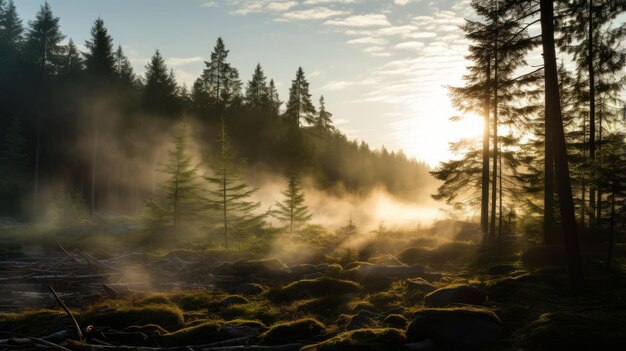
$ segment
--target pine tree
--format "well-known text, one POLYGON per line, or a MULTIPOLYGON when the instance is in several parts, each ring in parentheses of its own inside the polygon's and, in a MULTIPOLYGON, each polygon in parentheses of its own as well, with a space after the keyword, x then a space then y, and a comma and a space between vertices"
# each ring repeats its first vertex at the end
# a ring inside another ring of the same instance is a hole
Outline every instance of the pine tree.
POLYGON ((268 87, 266 81, 266 77, 260 65, 261 64, 257 64, 251 80, 248 83, 246 90, 246 94, 244 100, 250 109, 257 110, 261 110, 266 108, 269 102, 269 92, 268 87))
POLYGON ((77 48, 73 41, 70 39, 64 54, 61 60, 59 74, 66 79, 71 80, 76 80, 80 77, 83 72, 84 68, 84 61, 79 50, 77 48))
POLYGON ((280 107, 282 104, 282 100, 281 102, 273 79, 271 79, 268 88, 268 108, 270 112, 273 116, 279 116, 280 112, 280 107))
POLYGON ((341 238, 346 241, 348 242, 348 246, 350 246, 350 242, 353 237, 357 234, 358 229, 351 216, 350 216, 348 220, 348 222, 344 227, 340 228, 341 238))
POLYGON ((213 188, 208 199, 209 208, 221 217, 221 222, 224 238, 224 247, 229 248, 229 235, 235 235, 241 237, 253 228, 262 226, 264 215, 258 215, 253 212, 260 207, 260 202, 256 202, 250 199, 257 190, 248 186, 245 182, 244 172, 246 164, 245 160, 240 159, 228 143, 225 124, 222 118, 218 135, 216 149, 214 153, 207 162, 213 174, 205 176, 206 180, 213 188))
POLYGON ((51 75, 55 74, 64 51, 64 47, 61 43, 65 37, 60 31, 59 23, 60 19, 54 16, 51 7, 46 1, 41 7, 34 21, 29 22, 29 26, 26 37, 25 48, 25 53, 29 62, 33 64, 37 80, 43 75, 51 75))
POLYGON ((277 210, 272 211, 272 215, 280 221, 287 224, 288 229, 291 234, 309 221, 312 217, 307 206, 304 204, 305 200, 305 196, 295 175, 290 175, 288 179, 288 186, 282 193, 284 198, 283 202, 276 202, 277 210))
POLYGON ((289 94, 289 99, 286 106, 286 111, 284 117, 295 126, 301 126, 301 120, 311 125, 314 125, 316 111, 311 101, 311 95, 309 92, 309 84, 305 77, 303 69, 299 67, 296 74, 296 78, 292 82, 289 94))
POLYGON ((325 103, 323 95, 319 98, 319 111, 316 118, 315 123, 315 127, 322 131, 327 132, 331 132, 336 131, 332 121, 332 114, 326 110, 325 103))
POLYGON ((121 45, 119 45, 114 55, 114 72, 120 85, 123 87, 133 87, 136 83, 136 77, 131 64, 129 60, 124 53, 121 45))
POLYGON ((91 75, 97 85, 109 83, 113 79, 115 72, 115 57, 113 51, 113 41, 106 28, 102 19, 98 17, 95 21, 91 29, 91 39, 86 41, 85 45, 88 50, 84 55, 87 72, 91 75))
POLYGON ((172 138, 173 148, 167 151, 167 160, 160 168, 161 173, 167 177, 161 186, 159 197, 151 200, 148 204, 151 225, 161 226, 170 225, 177 227, 199 217, 202 207, 201 198, 202 194, 197 168, 189 151, 188 140, 188 125, 182 124, 175 128, 172 138))
POLYGON ((180 110, 180 103, 178 97, 178 89, 173 72, 169 72, 163 58, 157 49, 146 67, 143 102, 146 111, 158 115, 175 116, 180 110))
MULTIPOLYGON (((23 32, 22 22, 17 13, 17 11, 13 0, 6 2, 4 0, 0 0, 0 46, 3 50, 0 50, 0 68, 4 69, 14 69, 18 59, 23 40, 22 36, 23 32)), ((8 71, 0 71, 4 75, 10 72, 8 71)))
POLYGON ((226 60, 228 56, 229 50, 226 50, 222 38, 219 37, 211 55, 211 59, 209 62, 205 61, 206 68, 203 72, 202 79, 204 84, 204 88, 207 92, 211 100, 213 107, 220 113, 238 98, 241 93, 241 83, 239 79, 239 75, 237 69, 231 66, 226 60))

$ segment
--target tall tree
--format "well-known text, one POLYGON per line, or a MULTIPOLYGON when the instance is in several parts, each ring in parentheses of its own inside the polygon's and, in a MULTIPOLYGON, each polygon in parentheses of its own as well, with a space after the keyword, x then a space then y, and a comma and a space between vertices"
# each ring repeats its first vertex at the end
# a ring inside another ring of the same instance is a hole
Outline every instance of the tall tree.
POLYGON ((230 50, 226 50, 224 43, 220 36, 212 52, 210 61, 205 61, 206 68, 203 72, 202 79, 204 87, 208 94, 214 107, 220 113, 239 97, 241 90, 241 83, 239 79, 239 74, 237 69, 233 67, 226 61, 230 50))
POLYGON ((123 87, 131 87, 135 85, 136 81, 136 77, 131 64, 124 52, 120 44, 114 54, 114 72, 117 77, 119 84, 123 87))
MULTIPOLYGON (((544 69, 546 117, 546 124, 549 124, 553 139, 551 145, 554 163, 555 174, 564 240, 567 257, 569 280, 569 285, 572 292, 581 293, 584 284, 581 258, 574 209, 570 179, 566 146, 561 109, 554 32, 554 5, 552 0, 540 0, 540 15, 544 69)), ((546 163, 546 167, 551 166, 546 163)))
POLYGON ((178 96, 178 89, 173 72, 168 72, 165 62, 158 49, 150 60, 146 67, 143 102, 145 110, 150 113, 158 115, 172 116, 176 117, 176 115, 180 110, 180 104, 178 96))
POLYGON ((321 95, 319 101, 319 111, 316 117, 315 122, 315 127, 322 131, 331 132, 335 130, 332 119, 332 114, 326 110, 325 103, 323 95, 321 95))
POLYGON ((303 119, 306 124, 314 125, 316 111, 311 101, 311 95, 309 92, 309 84, 306 79, 302 67, 299 67, 296 74, 296 78, 292 81, 292 85, 289 92, 289 99, 286 106, 285 118, 290 121, 295 126, 300 126, 303 119))
POLYGON ((84 68, 84 61, 82 57, 80 52, 72 40, 70 39, 66 48, 65 53, 62 58, 61 61, 59 74, 63 77, 67 79, 73 80, 77 80, 83 72, 84 68))
POLYGON ((269 110, 272 115, 277 116, 280 114, 280 107, 282 103, 280 100, 275 84, 273 79, 271 79, 268 88, 268 108, 269 110))
POLYGON ((218 135, 216 149, 213 155, 209 158, 208 164, 213 174, 204 177, 213 188, 208 199, 209 208, 222 216, 221 224, 224 238, 224 247, 229 248, 229 234, 243 235, 253 227, 259 227, 262 223, 264 215, 258 215, 253 212, 260 207, 260 202, 256 202, 250 199, 258 189, 249 187, 245 182, 244 173, 246 162, 238 157, 236 152, 230 147, 227 137, 225 124, 222 118, 218 135))
POLYGON ((0 203, 0 210, 3 213, 10 213, 14 215, 18 213, 19 203, 28 185, 27 177, 28 165, 28 155, 26 151, 26 140, 23 134, 22 124, 20 119, 13 117, 9 128, 4 136, 4 142, 0 151, 0 197, 2 200, 0 203))
POLYGON ((172 138, 173 147, 167 151, 167 161, 161 166, 160 170, 166 178, 162 185, 158 197, 151 200, 148 204, 151 225, 172 225, 176 228, 185 222, 198 217, 202 207, 201 198, 201 187, 199 182, 198 169, 194 162, 189 150, 188 139, 188 127, 185 123, 175 128, 172 138))
POLYGON ((29 27, 26 39, 25 48, 26 59, 32 68, 31 73, 34 86, 38 86, 37 90, 37 109, 34 176, 33 207, 32 214, 37 217, 38 211, 39 179, 41 148, 41 135, 45 121, 44 114, 46 110, 45 103, 45 98, 47 94, 47 86, 48 76, 56 73, 60 59, 63 53, 63 47, 60 42, 65 38, 60 31, 59 22, 59 18, 54 16, 48 3, 46 2, 40 8, 34 21, 29 22, 29 27))
POLYGON ((10 116, 15 115, 18 111, 17 99, 21 91, 20 86, 19 61, 23 43, 23 31, 22 22, 18 15, 13 1, 0 0, 0 105, 2 108, 0 112, 0 135, 4 134, 9 126, 10 116))
POLYGON ((86 41, 85 45, 88 51, 84 53, 87 71, 92 77, 97 85, 110 83, 115 73, 115 56, 113 50, 113 41, 106 28, 102 19, 98 17, 95 21, 91 29, 91 39, 86 41))
POLYGON ((296 176, 292 174, 288 179, 288 186, 282 193, 284 197, 283 202, 276 202, 277 209, 272 212, 272 215, 280 221, 287 224, 290 233, 293 234, 293 232, 309 221, 312 217, 307 206, 305 204, 305 196, 303 191, 296 176))
POLYGON ((257 64, 255 70, 251 79, 248 83, 246 90, 246 94, 244 100, 248 106, 250 108, 254 110, 260 110, 264 108, 268 105, 269 101, 269 92, 266 80, 267 79, 262 69, 260 64, 257 64))

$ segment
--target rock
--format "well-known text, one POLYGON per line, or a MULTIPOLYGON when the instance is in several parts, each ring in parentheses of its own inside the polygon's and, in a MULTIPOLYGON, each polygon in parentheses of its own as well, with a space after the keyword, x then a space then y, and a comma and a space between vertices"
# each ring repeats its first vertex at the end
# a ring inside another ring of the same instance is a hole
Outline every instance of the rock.
POLYGON ((409 341, 418 342, 431 339, 437 344, 452 349, 466 349, 470 347, 484 346, 492 344, 498 341, 502 326, 498 317, 491 311, 486 309, 469 307, 461 308, 433 309, 424 309, 416 312, 414 318, 407 328, 406 334, 409 341))
POLYGON ((251 283, 242 283, 233 288, 232 291, 235 293, 251 295, 256 295, 261 294, 268 290, 267 288, 259 284, 251 283))
POLYGON ((220 303, 220 305, 224 306, 228 306, 242 304, 248 303, 249 301, 245 298, 241 296, 237 295, 232 295, 225 297, 220 303))
POLYGON ((504 265, 496 265, 489 268, 486 272, 487 274, 494 275, 504 275, 509 274, 518 270, 515 266, 510 265, 506 265, 502 264, 504 265))
POLYGON ((434 351, 435 347, 434 343, 432 339, 426 339, 426 340, 419 342, 408 343, 403 345, 400 349, 400 351, 434 351))
POLYGON ((435 273, 430 273, 426 272, 424 267, 420 265, 409 266, 405 265, 393 265, 389 266, 379 265, 360 265, 356 270, 356 279, 369 286, 388 286, 392 281, 403 280, 409 278, 413 278, 420 277, 432 280, 439 279, 442 275, 435 273))
POLYGON ((396 350, 398 346, 406 342, 406 338, 402 330, 390 328, 367 328, 348 331, 339 334, 314 346, 314 350, 323 351, 375 351, 396 350))
POLYGON ((384 256, 379 256, 371 258, 367 261, 373 264, 380 265, 402 265, 403 263, 398 260, 395 256, 391 255, 382 255, 384 256))
POLYGON ((322 276, 338 276, 341 274, 342 268, 339 264, 320 264, 316 265, 312 264, 301 264, 297 265, 291 266, 286 269, 289 271, 291 276, 296 279, 309 278, 316 278, 322 276))
POLYGON ((431 250, 421 247, 410 247, 405 249, 398 253, 396 257, 403 263, 408 265, 428 262, 428 259, 430 255, 431 250))
POLYGON ((486 302, 487 296, 486 292, 474 286, 466 285, 449 285, 451 286, 444 287, 428 293, 424 298, 425 305, 431 307, 443 307, 455 304, 481 305, 486 302))
POLYGON ((413 297, 423 295, 431 292, 437 289, 429 282, 422 278, 414 278, 412 279, 406 279, 406 289, 408 297, 413 297))
POLYGON ((271 259, 253 260, 244 260, 231 263, 225 263, 215 268, 215 273, 223 275, 231 275, 239 278, 246 277, 255 277, 272 278, 272 279, 285 277, 288 273, 286 270, 286 265, 276 258, 269 258, 271 259))
POLYGON ((408 321, 404 316, 397 314, 389 314, 383 321, 383 326, 391 328, 404 329, 405 329, 408 323, 408 321))
POLYGON ((347 325, 346 326, 346 330, 354 330, 363 328, 372 325, 372 320, 368 317, 364 315, 358 314, 351 317, 350 318, 347 325))
POLYGON ((319 339, 321 335, 325 332, 326 328, 323 324, 316 320, 311 318, 307 318, 289 322, 276 324, 260 336, 263 344, 270 345, 284 344, 296 340, 300 342, 305 341, 311 341, 319 339))
POLYGON ((321 277, 314 279, 304 279, 293 282, 277 290, 271 291, 269 297, 274 300, 293 300, 311 297, 322 297, 330 295, 338 295, 358 293, 363 290, 362 286, 355 282, 326 277, 321 277))

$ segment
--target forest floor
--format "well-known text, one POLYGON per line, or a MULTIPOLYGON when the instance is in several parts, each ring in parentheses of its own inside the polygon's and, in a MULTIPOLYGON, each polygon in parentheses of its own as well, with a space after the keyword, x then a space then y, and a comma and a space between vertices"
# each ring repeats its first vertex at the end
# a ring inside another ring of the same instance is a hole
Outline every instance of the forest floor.
MULTIPOLYGON (((123 345, 126 350, 490 350, 515 350, 608 349, 626 345, 626 277, 623 271, 626 245, 617 243, 615 269, 607 271, 603 262, 606 244, 602 243, 585 243, 586 292, 577 296, 569 295, 562 253, 530 244, 520 237, 507 237, 487 247, 467 242, 451 242, 429 246, 429 240, 419 238, 389 246, 373 242, 357 251, 340 249, 330 253, 311 248, 295 247, 294 251, 308 254, 264 257, 250 252, 182 249, 156 252, 125 247, 102 238, 70 239, 61 232, 42 239, 35 236, 15 237, 15 229, 0 233, 0 349, 117 350, 123 345), (64 302, 70 312, 64 310, 59 302, 64 302)), ((124 230, 117 230, 116 236, 126 236, 124 230)))

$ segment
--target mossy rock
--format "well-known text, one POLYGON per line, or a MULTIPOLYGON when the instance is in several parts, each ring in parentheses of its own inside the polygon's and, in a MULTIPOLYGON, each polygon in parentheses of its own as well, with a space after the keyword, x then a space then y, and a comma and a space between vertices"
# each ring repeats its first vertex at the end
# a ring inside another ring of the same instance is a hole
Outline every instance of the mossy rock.
POLYGON ((160 344, 167 346, 186 345, 203 344, 225 340, 230 338, 230 334, 223 329, 221 321, 209 321, 194 326, 183 328, 172 333, 168 333, 158 338, 160 344))
POLYGON ((205 291, 195 290, 189 291, 181 291, 172 293, 168 295, 169 299, 180 308, 185 311, 196 311, 206 309, 214 305, 219 301, 218 297, 205 291))
POLYGON ((61 311, 49 310, 30 311, 21 313, 14 313, 0 314, 0 331, 19 333, 31 336, 41 336, 46 335, 64 328, 73 326, 72 322, 65 312, 61 311))
POLYGON ((141 306, 122 304, 106 304, 92 307, 85 313, 85 319, 89 324, 101 326, 106 326, 118 329, 123 329, 133 325, 156 324, 168 330, 175 330, 184 325, 184 320, 183 311, 175 305, 156 304, 141 306))
POLYGON ((409 322, 405 317, 399 314, 389 314, 383 321, 383 326, 387 327, 388 328, 392 328, 405 329, 407 326, 409 322))
POLYGON ((346 310, 349 298, 344 295, 330 295, 328 296, 298 301, 301 303, 297 303, 296 308, 298 311, 317 314, 318 315, 336 315, 338 311, 346 310))
POLYGON ((427 262, 431 252, 432 251, 423 247, 409 247, 399 252, 396 256, 399 261, 403 263, 408 265, 419 264, 423 264, 427 262))
POLYGON ((263 344, 272 345, 292 343, 305 343, 318 340, 326 331, 325 325, 314 319, 310 318, 306 318, 289 322, 281 323, 274 325, 268 330, 260 336, 263 344))
POLYGON ((619 345, 626 346, 626 310, 610 308, 580 312, 570 312, 546 313, 514 333, 514 339, 516 346, 523 349, 534 350, 604 350, 617 349, 619 345))
POLYGON ((254 283, 243 283, 238 285, 231 289, 229 290, 235 293, 241 294, 254 295, 258 295, 263 293, 267 291, 269 289, 268 288, 262 285, 254 283))
POLYGON ((293 282, 279 289, 270 292, 269 296, 271 300, 280 301, 290 301, 298 299, 302 299, 312 297, 320 297, 328 295, 353 294, 361 292, 363 289, 361 285, 355 282, 351 281, 327 277, 321 277, 314 279, 305 279, 293 282))
POLYGON ((481 305, 485 303, 487 298, 487 292, 474 286, 468 285, 457 284, 455 285, 450 285, 431 292, 425 295, 424 300, 425 305, 431 307, 444 307, 457 304, 481 305))
POLYGON ((286 272, 284 271, 287 267, 279 258, 269 258, 268 259, 254 260, 243 260, 232 263, 225 263, 219 266, 214 270, 220 274, 233 275, 239 277, 255 277, 259 276, 275 278, 285 276, 286 272))
POLYGON ((334 337, 310 347, 305 348, 302 350, 333 351, 376 351, 393 350, 406 341, 406 336, 402 330, 391 328, 366 328, 362 329, 358 329, 341 333, 334 337))
POLYGON ((225 307, 218 311, 217 314, 222 318, 227 320, 230 319, 255 319, 267 324, 272 323, 281 315, 281 311, 277 307, 270 304, 265 301, 251 301, 251 302, 244 304, 233 305, 225 307))
POLYGON ((230 295, 225 297, 221 300, 219 304, 223 306, 239 305, 249 303, 249 300, 239 295, 230 295))
POLYGON ((406 335, 409 341, 416 342, 431 339, 444 348, 461 349, 489 345, 498 342, 502 329, 500 320, 495 313, 487 309, 470 307, 461 308, 428 308, 417 311, 413 319, 407 328, 406 335))

